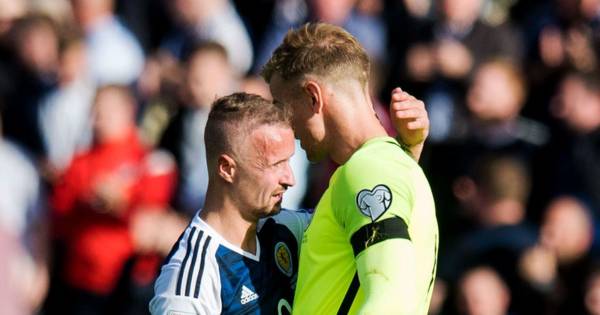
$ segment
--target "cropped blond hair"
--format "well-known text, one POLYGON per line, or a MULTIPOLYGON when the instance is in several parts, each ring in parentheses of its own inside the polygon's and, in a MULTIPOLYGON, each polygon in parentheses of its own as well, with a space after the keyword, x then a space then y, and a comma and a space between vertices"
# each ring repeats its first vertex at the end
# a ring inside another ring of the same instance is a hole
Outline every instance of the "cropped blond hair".
POLYGON ((323 23, 308 23, 297 29, 288 31, 282 43, 274 52, 272 56, 262 70, 262 75, 268 83, 276 73, 286 80, 297 79, 306 74, 313 74, 322 76, 347 77, 356 79, 365 85, 368 79, 370 65, 368 56, 364 49, 352 35, 340 27, 323 23))
POLYGON ((245 136, 249 135, 254 130, 263 125, 273 125, 291 128, 291 112, 285 107, 267 100, 257 95, 239 92, 226 96, 222 97, 214 101, 206 124, 204 137, 207 159, 209 166, 216 161, 221 154, 230 154, 239 157, 239 147, 245 140, 245 136))

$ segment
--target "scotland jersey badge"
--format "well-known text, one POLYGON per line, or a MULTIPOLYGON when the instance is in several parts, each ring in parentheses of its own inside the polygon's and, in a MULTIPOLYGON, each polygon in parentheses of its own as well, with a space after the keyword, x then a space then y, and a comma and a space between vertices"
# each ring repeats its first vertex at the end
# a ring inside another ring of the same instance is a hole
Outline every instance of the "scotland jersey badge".
POLYGON ((290 251, 287 245, 283 242, 276 243, 274 252, 276 264, 279 270, 287 276, 291 277, 293 273, 293 267, 292 256, 290 251))

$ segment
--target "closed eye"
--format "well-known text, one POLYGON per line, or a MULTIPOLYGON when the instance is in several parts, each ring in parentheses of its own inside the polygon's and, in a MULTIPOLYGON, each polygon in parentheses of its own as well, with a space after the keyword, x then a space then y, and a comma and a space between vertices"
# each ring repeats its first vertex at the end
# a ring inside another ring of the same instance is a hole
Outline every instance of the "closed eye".
POLYGON ((287 159, 284 159, 277 161, 273 164, 271 165, 277 167, 283 165, 289 161, 289 158, 285 158, 287 159))

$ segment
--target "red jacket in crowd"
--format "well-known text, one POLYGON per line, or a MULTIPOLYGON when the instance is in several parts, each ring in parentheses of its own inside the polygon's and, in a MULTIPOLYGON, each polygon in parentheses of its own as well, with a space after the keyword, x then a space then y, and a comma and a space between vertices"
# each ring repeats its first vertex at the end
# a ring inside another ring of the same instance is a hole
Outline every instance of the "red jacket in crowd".
MULTIPOLYGON (((99 294, 108 294, 114 289, 121 275, 124 265, 135 253, 129 226, 131 217, 138 211, 161 211, 152 209, 165 209, 171 197, 175 183, 175 171, 173 162, 159 153, 152 153, 143 146, 133 130, 126 139, 97 145, 75 158, 61 179, 57 182, 52 200, 55 236, 62 240, 66 246, 66 257, 64 275, 69 285, 99 294)), ((156 270, 156 264, 149 264, 142 259, 140 264, 144 270, 156 270)), ((158 263, 157 256, 152 261, 158 263)))

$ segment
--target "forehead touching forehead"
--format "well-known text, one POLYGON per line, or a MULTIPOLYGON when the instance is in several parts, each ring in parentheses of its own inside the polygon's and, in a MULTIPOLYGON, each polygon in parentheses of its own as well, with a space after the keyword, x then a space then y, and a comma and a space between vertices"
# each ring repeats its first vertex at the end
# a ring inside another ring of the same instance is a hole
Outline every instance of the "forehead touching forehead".
POLYGON ((213 162, 222 154, 227 154, 235 156, 239 158, 241 153, 240 150, 254 131, 266 126, 285 130, 290 128, 290 112, 283 107, 266 100, 257 95, 242 93, 234 93, 234 94, 217 99, 214 103, 207 122, 205 133, 205 140, 207 155, 207 159, 209 163, 213 162))
POLYGON ((292 129, 288 126, 282 125, 261 125, 252 131, 240 149, 244 150, 244 156, 250 159, 254 159, 257 163, 269 165, 275 164, 282 161, 288 160, 293 154, 295 149, 294 142, 294 137, 292 129))

